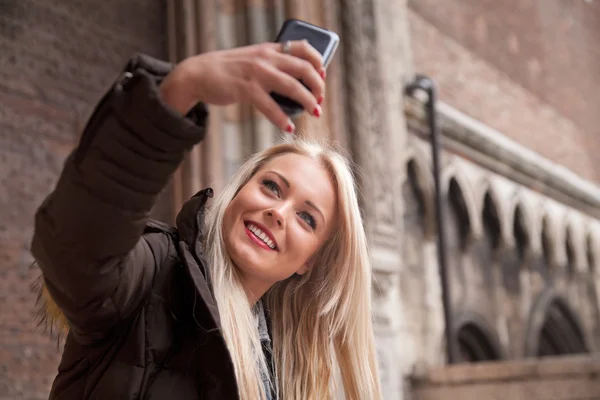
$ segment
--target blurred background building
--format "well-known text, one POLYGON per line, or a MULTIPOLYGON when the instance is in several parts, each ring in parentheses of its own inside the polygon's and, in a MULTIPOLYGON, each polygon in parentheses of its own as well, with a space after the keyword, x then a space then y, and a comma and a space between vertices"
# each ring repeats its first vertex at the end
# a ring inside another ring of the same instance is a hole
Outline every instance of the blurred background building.
MULTIPOLYGON (((56 342, 34 326, 32 311, 36 296, 28 289, 34 278, 29 250, 34 211, 54 185, 62 165, 98 99, 116 77, 129 56, 137 51, 173 61, 201 52, 273 40, 284 18, 296 17, 339 32, 342 44, 328 72, 324 116, 318 121, 303 117, 297 125, 304 135, 325 137, 341 142, 357 165, 376 278, 374 317, 386 399, 536 399, 600 399, 600 359, 593 354, 600 349, 599 271, 600 151, 600 2, 592 0, 218 0, 55 0, 1 0, 0 5, 0 361, 0 399, 46 399, 61 354, 56 342), (441 180, 450 302, 449 320, 458 351, 457 365, 449 366, 444 333, 443 283, 438 270, 434 180, 428 124, 421 99, 404 96, 404 88, 417 73, 428 75, 438 85, 437 119, 443 138, 441 180)), ((210 138, 191 152, 156 206, 155 217, 171 222, 180 203, 204 185, 219 189, 231 173, 249 154, 276 141, 276 132, 265 119, 249 108, 238 106, 212 110, 210 138)))

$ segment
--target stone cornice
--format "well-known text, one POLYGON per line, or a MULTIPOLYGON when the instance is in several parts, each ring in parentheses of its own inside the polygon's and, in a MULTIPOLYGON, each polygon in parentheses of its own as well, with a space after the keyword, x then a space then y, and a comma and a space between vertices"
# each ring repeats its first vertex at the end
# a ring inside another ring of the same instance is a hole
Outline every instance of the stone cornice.
MULTIPOLYGON (((582 178, 570 170, 543 157, 537 153, 515 142, 499 132, 444 103, 438 102, 437 107, 438 125, 442 132, 444 149, 459 154, 492 171, 581 210, 596 217, 600 216, 600 187, 582 178)), ((407 99, 405 103, 405 111, 409 130, 426 139, 429 133, 422 104, 419 100, 407 99)))

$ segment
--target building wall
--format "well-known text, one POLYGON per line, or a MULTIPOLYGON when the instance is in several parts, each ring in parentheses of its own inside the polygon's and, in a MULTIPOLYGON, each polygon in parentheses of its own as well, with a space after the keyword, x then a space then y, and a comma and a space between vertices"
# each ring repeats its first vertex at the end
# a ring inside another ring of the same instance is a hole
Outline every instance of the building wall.
POLYGON ((596 72, 600 59, 600 45, 597 39, 600 34, 600 2, 579 0, 574 1, 516 0, 507 2, 467 0, 441 2, 434 0, 409 0, 411 35, 414 57, 415 71, 429 75, 438 83, 443 101, 498 130, 525 146, 593 181, 600 181, 600 144, 599 138, 600 115, 596 111, 600 105, 600 78, 596 72))
MULTIPOLYGON (((598 45, 600 5, 597 1, 516 1, 506 2, 459 0, 449 2, 410 0, 408 13, 414 70, 430 77, 438 84, 440 100, 527 149, 538 153, 557 167, 562 166, 593 182, 599 182, 598 130, 600 99, 600 80, 594 72, 598 64, 598 45)), ((537 334, 546 316, 549 297, 567 303, 582 329, 589 351, 598 350, 600 321, 595 253, 599 245, 590 233, 598 223, 590 208, 583 209, 567 192, 553 197, 542 178, 515 179, 515 174, 505 175, 511 168, 492 155, 486 167, 479 164, 480 155, 466 143, 445 150, 443 167, 444 205, 446 214, 449 275, 455 324, 471 322, 485 333, 501 359, 517 359, 535 355, 540 345, 537 334)), ((426 294, 439 289, 433 280, 427 284, 427 274, 438 269, 435 255, 426 260, 422 255, 435 250, 435 237, 422 236, 423 227, 428 225, 427 208, 432 209, 433 185, 428 145, 421 134, 410 137, 407 162, 418 162, 421 173, 414 176, 405 197, 405 221, 404 260, 422 267, 421 277, 412 274, 401 292, 405 302, 419 306, 426 294)), ((443 330, 414 323, 413 335, 422 346, 405 370, 419 371, 437 362, 427 351, 440 346, 443 330)), ((434 316, 439 327, 441 318, 439 302, 436 308, 421 307, 419 314, 434 316)))
POLYGON ((164 2, 133 0, 76 1, 66 0, 48 2, 29 0, 5 0, 0 3, 0 185, 0 338, 0 398, 15 399, 46 399, 50 384, 56 372, 59 355, 56 342, 40 332, 33 323, 34 295, 29 289, 34 276, 29 267, 32 261, 29 251, 35 210, 54 185, 63 161, 76 142, 79 133, 94 104, 115 78, 129 56, 138 50, 159 57, 166 57, 164 2))
MULTIPOLYGON (((505 174, 507 169, 502 160, 508 157, 518 158, 518 154, 504 155, 505 149, 498 147, 485 158, 478 149, 462 147, 449 135, 446 120, 441 119, 446 146, 442 155, 442 184, 446 231, 446 246, 453 329, 458 333, 465 327, 471 327, 470 332, 483 336, 490 348, 491 358, 504 360, 537 357, 547 349, 542 333, 559 336, 580 351, 593 352, 600 350, 600 304, 598 300, 599 275, 597 265, 599 221, 596 217, 545 194, 551 182, 536 181, 536 188, 529 187, 523 179, 505 174), (543 328, 550 315, 558 315, 560 333, 556 327, 543 328)), ((408 306, 411 330, 418 349, 413 359, 405 360, 408 370, 416 374, 443 361, 444 355, 441 307, 440 298, 427 307, 425 299, 436 293, 439 297, 439 278, 432 280, 427 276, 437 272, 438 261, 433 255, 437 246, 430 227, 435 216, 433 209, 433 181, 429 142, 423 138, 427 131, 415 126, 410 116, 411 133, 406 161, 407 181, 405 188, 405 234, 403 250, 407 271, 400 295, 408 306)), ((465 133, 471 137, 484 134, 473 129, 465 133)), ((462 350, 463 361, 469 361, 468 354, 462 350)))
POLYGON ((457 400, 477 400, 482 399, 499 400, 503 399, 520 400, 588 400, 597 399, 600 392, 600 382, 597 378, 600 364, 596 358, 569 357, 571 358, 551 358, 538 361, 518 361, 491 363, 484 365, 465 365, 434 369, 428 373, 413 380, 413 391, 408 398, 412 400, 434 400, 438 399, 457 400))

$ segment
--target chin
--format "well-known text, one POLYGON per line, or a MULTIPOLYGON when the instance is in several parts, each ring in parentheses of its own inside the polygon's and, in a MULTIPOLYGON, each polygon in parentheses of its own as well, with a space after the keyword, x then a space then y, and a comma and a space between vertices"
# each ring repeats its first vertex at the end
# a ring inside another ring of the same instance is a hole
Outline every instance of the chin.
POLYGON ((231 259, 238 270, 242 271, 245 274, 260 274, 262 265, 264 267, 266 259, 256 252, 262 249, 253 248, 254 244, 236 240, 231 243, 226 243, 227 250, 231 259))

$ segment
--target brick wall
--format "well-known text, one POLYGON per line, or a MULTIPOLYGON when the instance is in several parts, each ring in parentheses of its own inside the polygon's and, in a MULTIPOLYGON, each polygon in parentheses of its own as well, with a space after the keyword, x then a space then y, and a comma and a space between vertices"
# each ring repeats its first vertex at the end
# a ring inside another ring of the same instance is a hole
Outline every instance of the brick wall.
POLYGON ((600 112, 600 76, 596 73, 600 60, 600 2, 579 0, 574 1, 516 0, 507 2, 488 0, 459 0, 453 1, 409 0, 411 33, 416 71, 430 75, 438 82, 443 101, 500 131, 520 143, 596 182, 600 182, 600 112))
POLYGON ((109 86, 128 57, 138 50, 160 57, 166 57, 166 30, 165 3, 160 0, 89 0, 84 2, 73 0, 59 0, 48 2, 37 0, 3 0, 0 4, 0 188, 0 331, 0 399, 46 399, 51 380, 55 375, 59 354, 55 341, 40 333, 33 322, 34 297, 29 288, 33 276, 28 267, 32 261, 28 250, 32 233, 33 216, 37 207, 54 185, 65 157, 76 142, 81 127, 104 90, 109 86))

